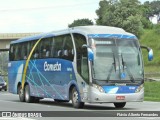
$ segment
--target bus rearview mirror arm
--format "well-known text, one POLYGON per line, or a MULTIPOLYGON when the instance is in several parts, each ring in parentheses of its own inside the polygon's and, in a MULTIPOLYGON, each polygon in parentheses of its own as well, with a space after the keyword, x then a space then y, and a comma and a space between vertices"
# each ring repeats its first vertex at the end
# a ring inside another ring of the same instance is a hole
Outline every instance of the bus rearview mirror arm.
POLYGON ((85 44, 84 45, 83 43, 82 48, 87 48, 88 56, 89 61, 93 61, 94 59, 94 55, 93 51, 90 46, 89 46, 85 44))
POLYGON ((89 48, 91 47, 85 44, 84 45, 83 43, 82 48, 89 48))
POLYGON ((150 47, 144 46, 139 46, 143 49, 146 49, 148 52, 148 60, 151 61, 153 60, 153 51, 150 47))

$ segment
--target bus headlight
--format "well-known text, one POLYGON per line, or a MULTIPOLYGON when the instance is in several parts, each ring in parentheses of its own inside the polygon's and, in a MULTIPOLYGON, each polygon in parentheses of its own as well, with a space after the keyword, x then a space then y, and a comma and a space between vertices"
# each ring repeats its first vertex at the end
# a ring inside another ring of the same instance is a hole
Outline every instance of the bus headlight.
POLYGON ((105 93, 104 89, 100 86, 96 84, 92 84, 94 88, 98 89, 100 92, 105 93))
POLYGON ((141 89, 145 86, 143 84, 141 85, 136 89, 135 93, 137 93, 141 91, 141 89))

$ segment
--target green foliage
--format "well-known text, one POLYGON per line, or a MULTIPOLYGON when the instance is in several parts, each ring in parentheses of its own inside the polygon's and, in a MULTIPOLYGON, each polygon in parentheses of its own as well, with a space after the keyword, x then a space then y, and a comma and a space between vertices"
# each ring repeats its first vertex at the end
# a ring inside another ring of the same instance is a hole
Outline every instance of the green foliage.
POLYGON ((157 24, 155 27, 155 33, 158 35, 160 35, 160 24, 157 24))
POLYGON ((146 10, 145 13, 146 17, 147 15, 149 20, 150 15, 151 16, 157 15, 159 20, 160 18, 160 1, 159 0, 155 0, 151 2, 148 2, 150 1, 145 2, 143 6, 147 9, 144 10, 146 10))
POLYGON ((130 32, 133 33, 139 37, 141 34, 142 36, 143 30, 143 29, 141 21, 139 18, 139 16, 129 16, 127 20, 123 23, 123 27, 125 30, 130 32))
POLYGON ((8 68, 8 52, 0 52, 0 77, 2 75, 5 80, 7 81, 7 80, 8 76, 7 78, 8 68))
POLYGON ((147 19, 148 18, 142 17, 141 21, 143 25, 143 28, 146 29, 152 29, 153 28, 153 24, 147 19))
MULTIPOLYGON (((142 51, 143 53, 144 62, 145 66, 151 67, 150 68, 151 71, 152 66, 159 66, 160 64, 160 58, 159 60, 160 52, 160 43, 159 45, 160 41, 160 34, 158 34, 155 32, 157 28, 157 26, 160 26, 158 25, 154 25, 156 26, 152 28, 154 29, 148 29, 144 30, 144 34, 141 36, 140 41, 141 45, 145 45, 152 48, 153 50, 154 55, 154 59, 152 61, 148 61, 148 52, 145 50, 142 51)), ((159 72, 157 71, 152 71, 155 72, 159 72)))
POLYGON ((79 20, 74 20, 73 23, 69 24, 68 27, 82 26, 90 25, 94 25, 93 24, 92 20, 86 19, 77 19, 79 20))
POLYGON ((156 14, 157 16, 160 12, 160 1, 158 0, 156 1, 152 1, 150 4, 152 15, 156 14))
POLYGON ((143 28, 152 28, 152 26, 151 22, 147 19, 148 15, 148 13, 150 10, 149 6, 145 5, 146 6, 139 4, 141 3, 137 0, 103 0, 99 2, 99 6, 100 6, 98 10, 96 10, 96 15, 97 13, 98 18, 96 21, 97 24, 102 25, 113 26, 122 28, 129 32, 130 32, 134 34, 139 37, 141 36, 143 32, 143 28))

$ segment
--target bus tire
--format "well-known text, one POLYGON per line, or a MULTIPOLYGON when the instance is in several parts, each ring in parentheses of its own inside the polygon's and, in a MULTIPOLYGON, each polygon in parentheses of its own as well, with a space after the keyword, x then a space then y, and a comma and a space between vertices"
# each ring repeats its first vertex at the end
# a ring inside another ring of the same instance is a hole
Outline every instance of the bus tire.
POLYGON ((25 99, 25 100, 27 103, 31 103, 34 102, 34 97, 30 96, 30 88, 28 84, 27 86, 26 84, 24 93, 25 99))
POLYGON ((74 87, 72 90, 72 95, 71 100, 72 98, 72 104, 74 108, 83 108, 84 104, 84 102, 79 102, 79 95, 77 89, 74 87))
POLYGON ((25 90, 23 90, 21 85, 18 86, 18 91, 19 99, 21 102, 25 102, 24 91, 25 90))
POLYGON ((114 106, 117 108, 123 108, 126 104, 126 102, 122 102, 120 103, 114 103, 114 106))

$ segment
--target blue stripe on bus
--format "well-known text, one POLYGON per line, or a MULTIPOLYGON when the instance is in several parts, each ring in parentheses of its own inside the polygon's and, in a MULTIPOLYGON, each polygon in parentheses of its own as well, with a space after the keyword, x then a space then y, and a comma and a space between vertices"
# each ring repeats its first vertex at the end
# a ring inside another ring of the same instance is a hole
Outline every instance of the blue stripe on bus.
POLYGON ((137 39, 137 37, 133 35, 129 35, 117 34, 88 34, 88 37, 91 38, 114 38, 127 39, 137 39))
POLYGON ((124 94, 127 93, 125 94, 131 93, 135 93, 138 87, 139 86, 102 86, 102 87, 106 93, 113 94, 124 94))

